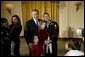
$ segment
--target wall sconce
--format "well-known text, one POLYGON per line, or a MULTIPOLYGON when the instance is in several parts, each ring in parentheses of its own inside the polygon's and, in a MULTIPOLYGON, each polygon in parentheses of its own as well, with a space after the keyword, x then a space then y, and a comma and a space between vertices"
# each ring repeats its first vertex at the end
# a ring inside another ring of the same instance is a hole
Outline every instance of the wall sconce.
POLYGON ((79 2, 79 1, 75 3, 76 9, 77 12, 79 10, 81 5, 82 5, 82 2, 79 2))
POLYGON ((78 35, 83 37, 84 35, 83 36, 84 32, 84 29, 82 28, 78 28, 76 31, 76 32, 78 35))
POLYGON ((60 1, 59 4, 59 8, 62 9, 66 6, 66 1, 60 1))
POLYGON ((6 9, 11 16, 12 10, 13 5, 9 4, 7 4, 6 7, 6 9))

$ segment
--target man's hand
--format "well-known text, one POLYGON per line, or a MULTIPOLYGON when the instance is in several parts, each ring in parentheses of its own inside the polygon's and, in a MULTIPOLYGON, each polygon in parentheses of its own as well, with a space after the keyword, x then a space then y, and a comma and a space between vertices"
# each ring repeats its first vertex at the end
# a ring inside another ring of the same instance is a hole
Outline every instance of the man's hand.
POLYGON ((31 50, 32 46, 32 43, 29 43, 28 45, 28 49, 29 47, 31 50))
POLYGON ((48 45, 49 41, 45 40, 44 43, 45 41, 45 45, 48 45))

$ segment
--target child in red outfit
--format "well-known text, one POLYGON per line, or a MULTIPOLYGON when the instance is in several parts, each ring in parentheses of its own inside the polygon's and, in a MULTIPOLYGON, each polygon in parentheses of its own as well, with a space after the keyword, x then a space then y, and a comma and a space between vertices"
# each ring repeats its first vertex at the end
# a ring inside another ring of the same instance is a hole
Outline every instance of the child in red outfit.
POLYGON ((33 41, 34 42, 29 44, 31 52, 31 56, 42 56, 43 54, 43 48, 39 42, 38 36, 36 35, 35 34, 33 41))
POLYGON ((49 34, 46 28, 45 27, 45 21, 42 21, 40 25, 40 28, 38 32, 39 40, 39 44, 40 42, 44 49, 44 55, 47 56, 52 54, 52 43, 50 42, 52 42, 49 36, 49 34))
POLYGON ((43 45, 45 40, 47 40, 49 35, 46 28, 45 27, 45 22, 43 20, 40 24, 40 27, 38 31, 39 42, 43 45))

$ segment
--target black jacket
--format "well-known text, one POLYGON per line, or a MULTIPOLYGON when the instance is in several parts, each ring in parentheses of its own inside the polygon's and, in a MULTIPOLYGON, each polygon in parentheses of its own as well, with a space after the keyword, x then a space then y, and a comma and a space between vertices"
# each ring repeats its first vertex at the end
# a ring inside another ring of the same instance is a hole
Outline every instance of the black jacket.
POLYGON ((1 45, 4 45, 9 44, 10 46, 10 32, 9 28, 3 27, 1 27, 1 45))
MULTIPOLYGON (((38 33, 38 27, 35 23, 33 19, 32 19, 28 21, 27 21, 25 25, 24 32, 24 36, 28 45, 29 42, 32 42, 33 36, 38 33)), ((40 21, 40 19, 37 20, 40 21)))
POLYGON ((14 25, 16 26, 10 25, 10 31, 11 37, 11 41, 15 41, 13 42, 18 43, 20 42, 19 36, 22 29, 22 26, 20 25, 14 25))
POLYGON ((49 25, 47 29, 52 41, 55 42, 57 41, 59 33, 59 26, 56 22, 52 21, 49 23, 49 25))
POLYGON ((49 23, 48 27, 46 26, 48 32, 51 40, 52 42, 51 41, 52 45, 52 54, 51 55, 49 53, 45 55, 47 56, 51 56, 52 55, 53 56, 57 56, 57 43, 59 32, 59 27, 57 23, 53 21, 48 21, 49 23))

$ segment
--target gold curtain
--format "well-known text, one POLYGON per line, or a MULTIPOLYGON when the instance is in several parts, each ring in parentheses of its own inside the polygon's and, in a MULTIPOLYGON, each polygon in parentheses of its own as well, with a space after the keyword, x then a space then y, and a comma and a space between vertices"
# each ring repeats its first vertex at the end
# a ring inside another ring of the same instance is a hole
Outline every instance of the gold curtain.
POLYGON ((50 18, 50 19, 57 22, 58 24, 59 22, 59 1, 22 1, 22 16, 24 24, 25 24, 26 21, 30 19, 31 19, 32 15, 31 17, 31 13, 32 9, 36 9, 39 10, 39 18, 42 19, 43 19, 43 13, 47 12, 48 14, 49 12, 50 18))

